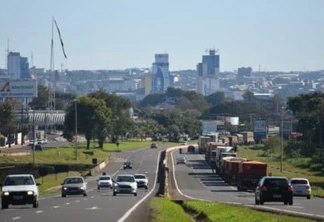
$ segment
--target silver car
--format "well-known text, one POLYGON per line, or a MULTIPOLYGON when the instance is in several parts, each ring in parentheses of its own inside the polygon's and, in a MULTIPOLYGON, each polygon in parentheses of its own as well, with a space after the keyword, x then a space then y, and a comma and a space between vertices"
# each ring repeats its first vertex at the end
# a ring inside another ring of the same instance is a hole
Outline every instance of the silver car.
POLYGON ((135 179, 134 175, 128 174, 119 174, 116 179, 113 183, 113 194, 115 197, 117 193, 125 193, 132 194, 135 196, 137 196, 137 183, 135 179))
POLYGON ((66 195, 80 195, 87 196, 87 183, 84 179, 83 177, 79 176, 71 176, 73 177, 69 177, 65 178, 64 182, 62 183, 61 194, 62 197, 66 197, 66 195))
POLYGON ((304 196, 308 199, 312 198, 311 197, 311 187, 308 179, 304 178, 291 178, 290 181, 290 183, 293 188, 293 192, 294 196, 304 196))
POLYGON ((176 159, 176 164, 186 164, 186 158, 182 156, 178 156, 176 159))

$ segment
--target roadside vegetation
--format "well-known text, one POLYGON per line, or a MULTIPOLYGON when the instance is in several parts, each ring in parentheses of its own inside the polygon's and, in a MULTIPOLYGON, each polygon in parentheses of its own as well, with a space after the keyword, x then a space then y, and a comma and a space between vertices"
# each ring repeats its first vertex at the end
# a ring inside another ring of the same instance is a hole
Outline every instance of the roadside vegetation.
POLYGON ((158 197, 156 197, 151 199, 150 203, 151 213, 151 221, 154 222, 192 222, 192 221, 189 215, 185 213, 183 208, 181 206, 166 198, 158 197))
POLYGON ((274 222, 303 222, 314 221, 303 218, 263 212, 255 210, 245 207, 236 206, 214 202, 200 201, 185 201, 181 204, 178 204, 167 198, 156 197, 151 200, 150 204, 151 210, 151 222, 185 221, 193 221, 216 222, 220 221, 233 222, 242 222, 240 221, 249 222, 261 221, 274 222))

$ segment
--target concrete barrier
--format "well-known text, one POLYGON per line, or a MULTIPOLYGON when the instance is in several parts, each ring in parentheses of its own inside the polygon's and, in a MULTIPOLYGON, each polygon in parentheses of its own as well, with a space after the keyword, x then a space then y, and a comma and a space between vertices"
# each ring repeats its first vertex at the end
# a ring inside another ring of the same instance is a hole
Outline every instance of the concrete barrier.
POLYGON ((94 167, 90 170, 90 175, 93 176, 94 176, 100 173, 102 169, 104 169, 109 163, 112 159, 114 157, 110 156, 107 158, 98 165, 94 167))

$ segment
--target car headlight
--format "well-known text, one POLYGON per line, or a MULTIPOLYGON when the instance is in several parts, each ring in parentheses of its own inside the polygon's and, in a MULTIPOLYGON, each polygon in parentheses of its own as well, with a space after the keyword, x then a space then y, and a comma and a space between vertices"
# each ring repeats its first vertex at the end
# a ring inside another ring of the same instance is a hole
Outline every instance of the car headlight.
POLYGON ((63 190, 67 190, 67 187, 63 187, 63 190))
POLYGON ((33 195, 35 193, 33 191, 29 191, 28 190, 27 195, 33 195))
POLYGON ((80 189, 85 190, 87 188, 85 186, 81 186, 80 189))
POLYGON ((5 196, 9 196, 9 192, 3 192, 4 197, 5 196))

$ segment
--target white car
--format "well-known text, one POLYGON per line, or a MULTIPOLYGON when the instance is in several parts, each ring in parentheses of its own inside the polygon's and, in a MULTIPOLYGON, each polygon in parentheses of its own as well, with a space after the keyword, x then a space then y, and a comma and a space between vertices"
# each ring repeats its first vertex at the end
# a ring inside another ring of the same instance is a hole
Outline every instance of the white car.
POLYGON ((130 174, 121 174, 117 175, 115 182, 114 180, 113 189, 113 194, 115 197, 117 193, 125 193, 132 194, 135 196, 137 196, 137 183, 135 179, 134 175, 130 174))
POLYGON ((97 184, 97 188, 99 192, 101 188, 110 188, 112 189, 113 184, 111 176, 104 173, 104 174, 101 175, 97 181, 98 182, 97 184))
POLYGON ((312 198, 311 197, 311 186, 308 180, 309 179, 303 178, 291 178, 290 181, 290 183, 293 188, 293 195, 296 196, 304 196, 308 199, 312 198))
POLYGON ((9 205, 21 205, 32 204, 34 209, 39 206, 39 193, 38 186, 41 184, 36 183, 34 176, 30 174, 15 174, 13 175, 8 175, 5 179, 2 188, 1 201, 2 209, 7 209, 9 205))
POLYGON ((145 187, 143 188, 148 189, 148 177, 144 174, 134 174, 135 179, 137 183, 137 186, 140 187, 145 187))
POLYGON ((186 164, 186 161, 185 157, 181 156, 180 156, 176 158, 176 164, 186 164))

